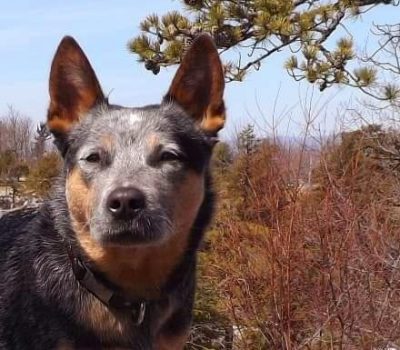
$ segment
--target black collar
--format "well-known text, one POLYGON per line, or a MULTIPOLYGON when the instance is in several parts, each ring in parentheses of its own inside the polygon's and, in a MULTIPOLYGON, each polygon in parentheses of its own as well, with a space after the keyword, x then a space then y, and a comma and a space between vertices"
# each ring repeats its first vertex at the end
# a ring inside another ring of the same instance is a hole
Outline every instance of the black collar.
POLYGON ((113 308, 122 311, 127 311, 131 314, 133 322, 137 326, 141 325, 144 319, 146 312, 147 301, 143 300, 137 300, 133 301, 127 298, 117 291, 111 289, 98 279, 82 260, 74 254, 71 244, 68 244, 68 255, 71 262, 73 273, 80 284, 105 305, 110 308, 113 308))

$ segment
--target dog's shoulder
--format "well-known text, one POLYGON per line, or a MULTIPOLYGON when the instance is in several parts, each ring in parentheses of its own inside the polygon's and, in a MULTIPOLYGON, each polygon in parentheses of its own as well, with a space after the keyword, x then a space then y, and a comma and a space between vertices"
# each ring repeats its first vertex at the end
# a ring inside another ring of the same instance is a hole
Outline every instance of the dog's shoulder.
POLYGON ((45 248, 52 244, 47 243, 54 241, 55 231, 54 224, 49 211, 45 204, 38 208, 31 208, 23 209, 11 212, 4 215, 0 218, 0 263, 1 261, 0 271, 2 274, 8 272, 4 270, 8 264, 12 264, 15 268, 19 267, 22 268, 26 261, 28 265, 34 259, 44 254, 45 248))
POLYGON ((7 213, 0 217, 0 250, 4 249, 11 244, 25 232, 36 218, 38 217, 39 213, 38 209, 28 208, 30 209, 23 209, 7 213))
POLYGON ((0 217, 0 233, 9 230, 17 230, 22 227, 23 227, 27 224, 38 215, 39 209, 37 208, 24 208, 19 210, 7 212, 0 217))

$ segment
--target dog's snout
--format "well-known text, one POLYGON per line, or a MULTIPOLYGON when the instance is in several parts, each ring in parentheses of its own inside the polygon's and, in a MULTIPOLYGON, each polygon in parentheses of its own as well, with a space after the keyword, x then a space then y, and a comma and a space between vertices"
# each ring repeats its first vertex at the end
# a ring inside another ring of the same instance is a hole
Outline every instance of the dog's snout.
POLYGON ((107 200, 107 209, 115 218, 120 219, 129 219, 135 216, 141 210, 145 207, 145 197, 143 192, 138 189, 134 187, 119 187, 111 192, 107 200))

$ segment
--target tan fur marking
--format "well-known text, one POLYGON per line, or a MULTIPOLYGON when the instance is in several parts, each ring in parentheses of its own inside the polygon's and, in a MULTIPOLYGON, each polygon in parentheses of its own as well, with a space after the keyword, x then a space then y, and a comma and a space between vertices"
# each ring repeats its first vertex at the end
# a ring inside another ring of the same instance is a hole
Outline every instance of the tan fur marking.
MULTIPOLYGON (((186 176, 175 195, 176 200, 174 206, 174 234, 165 241, 156 246, 136 247, 103 247, 91 237, 89 229, 91 206, 93 199, 93 191, 86 186, 78 169, 74 169, 68 177, 66 194, 73 225, 77 235, 78 241, 89 257, 94 261, 97 268, 106 274, 107 278, 121 287, 128 293, 136 297, 150 297, 158 295, 159 288, 166 280, 182 256, 185 250, 189 233, 203 199, 204 193, 204 180, 203 176, 191 171, 186 176)), ((103 334, 109 333, 113 338, 124 334, 124 323, 119 316, 113 314, 95 299, 91 304, 83 307, 82 316, 93 328, 103 334)))
POLYGON ((67 133, 70 130, 71 126, 71 122, 68 120, 63 119, 61 118, 57 115, 54 115, 49 118, 48 123, 49 130, 51 130, 53 132, 63 133, 67 133))
MULTIPOLYGON (((81 224, 76 227, 80 244, 99 269, 106 274, 109 279, 123 288, 126 292, 139 297, 157 296, 159 287, 164 283, 169 274, 176 265, 185 250, 189 232, 203 199, 204 185, 203 176, 190 172, 186 177, 175 195, 176 201, 174 208, 174 234, 167 241, 155 246, 135 247, 103 247, 93 240, 86 224, 86 230, 81 224)), ((73 204, 73 209, 78 215, 78 222, 90 210, 89 205, 78 206, 73 204)), ((70 199, 72 203, 85 203, 85 199, 79 194, 77 200, 70 199)), ((84 190, 81 185, 77 186, 74 182, 78 189, 84 190)))
POLYGON ((214 133, 218 131, 224 127, 225 121, 225 117, 226 119, 225 113, 221 114, 214 115, 209 112, 207 112, 201 123, 201 128, 206 131, 209 132, 214 133))
POLYGON ((90 302, 82 305, 81 319, 83 324, 89 325, 92 329, 103 341, 112 342, 118 341, 122 337, 123 337, 130 332, 131 323, 127 316, 112 313, 109 308, 105 306, 98 300, 93 297, 90 302))
POLYGON ((75 168, 72 170, 67 179, 66 188, 66 195, 68 206, 74 222, 75 229, 78 229, 77 232, 84 232, 88 228, 90 220, 90 216, 91 208, 93 200, 93 191, 89 188, 83 180, 79 170, 75 168))
POLYGON ((80 121, 88 112, 94 105, 96 101, 96 96, 93 92, 89 91, 80 91, 79 94, 80 98, 79 101, 79 105, 74 106, 75 110, 65 110, 65 108, 58 106, 56 102, 52 101, 50 105, 49 111, 48 122, 49 129, 53 132, 66 133, 70 131, 74 125, 80 122, 80 121))
POLYGON ((151 134, 148 139, 148 141, 147 143, 150 150, 154 150, 158 148, 160 144, 160 140, 158 135, 156 134, 151 134))
POLYGON ((104 148, 108 150, 112 150, 114 146, 114 141, 115 143, 113 136, 110 134, 106 135, 103 135, 100 139, 100 141, 104 148))
POLYGON ((55 349, 58 350, 74 350, 74 347, 73 347, 71 342, 67 340, 60 340, 57 345, 55 349))

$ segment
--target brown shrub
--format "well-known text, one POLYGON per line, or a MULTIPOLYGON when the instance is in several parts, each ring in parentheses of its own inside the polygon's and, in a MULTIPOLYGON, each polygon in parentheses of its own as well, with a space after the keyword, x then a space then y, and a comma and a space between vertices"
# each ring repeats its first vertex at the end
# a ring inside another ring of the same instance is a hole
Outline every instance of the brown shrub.
POLYGON ((318 180, 318 187, 304 195, 299 186, 287 186, 291 180, 290 155, 281 148, 266 142, 250 155, 236 157, 227 173, 228 181, 222 185, 222 205, 214 226, 203 275, 213 285, 217 296, 215 306, 219 313, 230 319, 230 324, 261 331, 240 348, 247 349, 365 349, 380 348, 400 341, 399 315, 400 301, 400 230, 396 197, 399 184, 391 163, 379 157, 382 145, 388 145, 387 134, 381 130, 372 129, 344 135, 341 143, 324 148, 320 162, 313 174, 314 186, 318 180))

